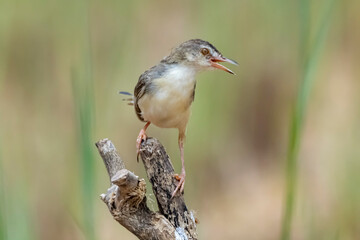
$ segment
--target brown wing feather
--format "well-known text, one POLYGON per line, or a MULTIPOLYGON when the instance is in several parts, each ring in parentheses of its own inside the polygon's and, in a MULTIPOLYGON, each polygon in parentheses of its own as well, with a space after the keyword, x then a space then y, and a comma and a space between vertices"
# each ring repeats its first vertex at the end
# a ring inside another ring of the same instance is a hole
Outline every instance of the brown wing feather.
POLYGON ((153 80, 162 77, 170 66, 169 64, 167 64, 161 63, 157 65, 144 72, 139 78, 137 85, 136 84, 134 92, 135 102, 134 100, 135 111, 137 115, 140 120, 145 122, 146 120, 142 117, 142 112, 138 104, 138 100, 142 98, 145 94, 153 94, 156 89, 156 85, 152 84, 153 80))
POLYGON ((142 74, 139 79, 137 85, 135 86, 134 93, 135 100, 134 102, 135 112, 137 116, 141 121, 145 121, 143 117, 142 116, 142 112, 138 104, 138 100, 145 94, 146 90, 146 86, 148 81, 147 77, 143 74, 142 74))

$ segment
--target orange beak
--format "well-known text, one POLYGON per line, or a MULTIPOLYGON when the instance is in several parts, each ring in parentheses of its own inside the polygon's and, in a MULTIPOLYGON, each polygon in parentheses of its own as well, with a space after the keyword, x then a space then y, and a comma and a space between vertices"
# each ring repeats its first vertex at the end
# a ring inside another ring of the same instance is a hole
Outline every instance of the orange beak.
POLYGON ((239 64, 235 61, 224 57, 220 55, 221 56, 215 57, 210 58, 211 65, 212 67, 220 69, 232 74, 236 74, 235 73, 226 67, 218 63, 219 62, 227 62, 236 65, 238 65, 239 64))

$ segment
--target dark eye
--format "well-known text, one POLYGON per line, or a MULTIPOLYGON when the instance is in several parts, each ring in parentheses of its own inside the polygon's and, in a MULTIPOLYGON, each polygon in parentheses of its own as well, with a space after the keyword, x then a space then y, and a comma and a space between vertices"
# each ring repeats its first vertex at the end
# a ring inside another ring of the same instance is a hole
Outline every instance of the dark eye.
POLYGON ((209 53, 209 49, 205 48, 203 48, 202 47, 201 52, 203 55, 208 55, 209 53))

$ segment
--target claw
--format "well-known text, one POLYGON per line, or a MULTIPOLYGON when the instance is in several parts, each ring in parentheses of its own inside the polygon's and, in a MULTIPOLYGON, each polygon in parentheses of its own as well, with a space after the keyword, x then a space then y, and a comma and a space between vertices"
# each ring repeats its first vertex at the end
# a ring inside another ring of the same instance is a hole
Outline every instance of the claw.
POLYGON ((150 124, 150 122, 147 122, 143 129, 142 128, 138 136, 136 141, 137 157, 137 162, 139 162, 140 147, 143 140, 146 141, 147 137, 146 132, 146 130, 150 124))
POLYGON ((178 182, 179 180, 179 182, 176 188, 172 194, 171 199, 175 198, 174 197, 178 192, 183 193, 185 184, 185 174, 183 171, 183 173, 179 175, 177 174, 174 175, 174 177, 178 182))
POLYGON ((136 141, 137 157, 137 161, 139 162, 140 147, 142 142, 142 141, 146 141, 147 137, 146 133, 144 129, 141 129, 141 130, 138 136, 136 141))

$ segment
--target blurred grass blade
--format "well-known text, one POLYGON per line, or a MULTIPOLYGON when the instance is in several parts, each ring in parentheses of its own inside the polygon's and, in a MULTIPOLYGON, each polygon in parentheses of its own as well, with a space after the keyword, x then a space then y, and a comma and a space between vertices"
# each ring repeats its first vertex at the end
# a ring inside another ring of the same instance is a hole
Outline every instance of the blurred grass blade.
POLYGON ((6 202, 8 202, 6 219, 7 223, 6 225, 7 229, 7 239, 14 239, 29 240, 38 239, 36 235, 35 228, 33 228, 37 225, 33 223, 32 209, 30 203, 30 192, 28 192, 29 188, 26 184, 23 184, 26 181, 18 181, 22 184, 12 184, 14 189, 7 189, 6 202))
POLYGON ((301 1, 301 36, 300 51, 304 53, 302 62, 304 63, 300 85, 294 111, 292 116, 286 167, 286 199, 282 227, 281 239, 286 240, 290 239, 291 229, 296 196, 297 174, 297 161, 305 112, 312 86, 315 80, 314 76, 318 63, 321 51, 324 48, 326 36, 329 28, 333 8, 335 4, 335 0, 328 0, 320 26, 315 37, 315 41, 313 47, 310 49, 302 49, 307 47, 310 25, 308 18, 310 5, 308 1, 301 1))
POLYGON ((78 120, 78 141, 80 141, 80 147, 81 153, 79 174, 81 178, 81 192, 82 198, 81 205, 83 206, 82 211, 83 227, 87 239, 95 239, 94 226, 93 202, 94 196, 94 158, 92 150, 93 145, 92 140, 92 121, 93 117, 92 108, 92 96, 89 92, 88 86, 84 86, 84 79, 80 79, 73 70, 72 78, 74 97, 78 120))
POLYGON ((84 1, 82 7, 85 9, 82 24, 85 31, 83 35, 83 63, 79 71, 72 69, 72 82, 74 99, 78 120, 78 130, 77 132, 80 143, 81 154, 79 174, 81 177, 81 191, 82 199, 81 203, 82 207, 82 220, 83 228, 86 239, 91 240, 96 239, 95 235, 94 212, 94 205, 95 193, 94 189, 95 183, 95 172, 94 161, 95 161, 92 149, 94 148, 94 141, 92 135, 93 131, 94 107, 94 88, 92 72, 92 64, 90 36, 88 9, 88 2, 84 1))
POLYGON ((0 143, 0 240, 4 240, 7 239, 7 233, 6 220, 5 222, 6 216, 6 204, 5 199, 4 182, 4 178, 2 162, 1 147, 1 140, 0 143))
POLYGON ((29 240, 36 239, 36 235, 34 230, 34 226, 32 216, 31 217, 30 195, 28 191, 29 187, 24 180, 20 174, 18 177, 19 181, 13 182, 11 184, 11 188, 5 188, 5 181, 6 177, 4 173, 3 164, 1 156, 1 144, 0 147, 0 240, 14 239, 29 240))

